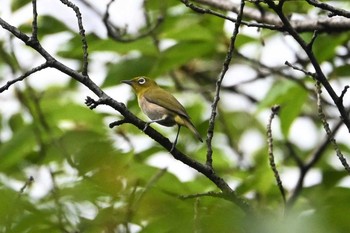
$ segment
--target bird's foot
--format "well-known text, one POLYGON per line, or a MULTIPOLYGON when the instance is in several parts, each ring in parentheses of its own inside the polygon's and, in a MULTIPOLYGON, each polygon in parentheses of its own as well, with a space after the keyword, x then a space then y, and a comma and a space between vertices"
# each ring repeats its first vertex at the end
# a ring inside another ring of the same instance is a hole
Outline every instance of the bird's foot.
POLYGON ((172 153, 175 148, 176 144, 174 142, 169 152, 172 153))
POLYGON ((142 131, 145 132, 148 127, 149 126, 151 122, 146 122, 145 126, 142 131))

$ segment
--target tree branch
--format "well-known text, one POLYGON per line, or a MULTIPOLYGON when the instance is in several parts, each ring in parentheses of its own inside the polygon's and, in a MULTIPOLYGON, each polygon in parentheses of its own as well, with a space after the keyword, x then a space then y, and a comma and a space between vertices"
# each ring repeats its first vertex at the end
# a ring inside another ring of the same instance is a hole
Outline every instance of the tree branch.
MULTIPOLYGON (((28 46, 32 48, 45 58, 49 67, 52 67, 68 75, 88 88, 98 96, 100 102, 111 107, 117 111, 132 124, 141 130, 144 128, 146 123, 138 118, 128 110, 124 104, 113 99, 100 89, 89 77, 78 72, 65 65, 57 60, 43 48, 37 40, 30 40, 30 38, 15 27, 0 18, 0 25, 16 37, 24 42, 28 46)), ((226 195, 228 196, 230 200, 246 212, 250 212, 250 207, 243 199, 239 198, 226 182, 209 167, 196 161, 174 148, 171 153, 173 157, 206 176, 210 180, 226 195)), ((151 127, 148 127, 145 133, 147 135, 169 151, 171 150, 172 144, 169 140, 151 127)))
POLYGON ((25 190, 26 189, 31 186, 31 185, 34 181, 34 179, 31 175, 26 181, 19 191, 20 194, 23 194, 25 190))
MULTIPOLYGON (((304 20, 291 20, 290 24, 296 32, 312 32, 316 30, 320 32, 337 33, 348 31, 350 28, 350 19, 346 18, 330 18, 326 16, 320 16, 316 18, 308 18, 304 20)), ((283 30, 283 24, 279 18, 276 15, 265 11, 263 15, 258 9, 256 9, 249 7, 245 7, 244 12, 244 16, 249 19, 254 20, 262 24, 270 25, 271 29, 274 27, 279 30, 283 30)), ((233 1, 219 0, 193 0, 193 1, 216 8, 222 10, 227 11, 231 11, 238 14, 240 8, 240 4, 234 3, 233 1)), ((311 2, 316 2, 314 1, 307 0, 311 2)))
POLYGON ((271 112, 269 120, 267 126, 267 137, 268 147, 269 163, 272 170, 274 174, 277 184, 278 187, 282 196, 284 204, 286 204, 286 197, 284 188, 280 176, 276 167, 273 150, 273 142, 272 131, 271 127, 273 118, 278 114, 280 107, 281 106, 274 106, 271 108, 271 112))
POLYGON ((71 2, 67 0, 60 0, 62 3, 66 5, 70 8, 72 8, 76 15, 76 17, 78 21, 79 33, 81 36, 82 45, 83 53, 83 61, 82 74, 85 76, 89 75, 88 74, 88 45, 86 40, 85 31, 82 21, 82 16, 80 11, 78 7, 71 2))
POLYGON ((107 7, 105 13, 103 17, 103 24, 104 22, 109 37, 115 40, 116 41, 125 43, 128 42, 132 42, 150 35, 158 28, 163 21, 163 16, 159 16, 154 24, 149 26, 147 30, 144 32, 132 37, 125 37, 126 33, 126 30, 115 26, 109 21, 109 9, 114 0, 110 0, 110 1, 107 5, 107 7))
MULTIPOLYGON (((203 8, 196 5, 195 5, 187 0, 182 0, 182 1, 186 6, 190 8, 194 11, 201 14, 210 14, 232 22, 235 23, 237 22, 237 19, 226 15, 207 8, 203 8)), ((249 22, 241 20, 241 25, 246 25, 244 26, 252 27, 263 28, 272 30, 283 31, 283 28, 280 26, 276 25, 272 25, 264 23, 249 22)))
MULTIPOLYGON (((321 94, 322 92, 321 87, 319 82, 316 82, 317 101, 318 113, 320 119, 327 134, 329 140, 333 146, 334 150, 335 150, 336 154, 341 162, 346 171, 350 174, 350 167, 345 158, 341 152, 339 147, 335 139, 327 121, 326 122, 326 117, 323 111, 321 100, 321 94)), ((344 90, 348 90, 346 89, 348 88, 344 89, 344 90)), ((345 91, 343 91, 344 94, 345 91)))
POLYGON ((209 191, 211 192, 202 193, 187 195, 180 195, 179 198, 184 200, 189 199, 191 199, 201 197, 211 197, 222 198, 227 200, 227 197, 222 193, 215 192, 209 191))
POLYGON ((304 69, 296 66, 287 61, 285 61, 285 65, 289 66, 290 67, 295 70, 300 71, 306 75, 311 77, 316 78, 316 74, 312 72, 307 71, 304 69))
MULTIPOLYGON (((221 84, 225 76, 228 69, 229 69, 229 65, 231 61, 235 46, 235 42, 238 34, 243 15, 243 11, 245 4, 244 0, 242 0, 240 5, 240 9, 231 38, 229 48, 226 55, 222 69, 216 83, 215 97, 211 107, 212 109, 211 116, 209 120, 209 125, 207 133, 207 139, 206 141, 208 150, 207 151, 206 161, 206 165, 212 168, 212 156, 213 152, 212 147, 212 139, 214 135, 215 120, 217 113, 217 106, 220 99, 221 84)), ((190 4, 188 0, 181 0, 184 4, 197 12, 200 11, 206 11, 191 4, 190 4)))
POLYGON ((37 10, 37 5, 36 0, 32 0, 33 15, 32 30, 32 38, 35 40, 37 40, 38 27, 37 26, 37 15, 38 17, 37 10))
POLYGON ((343 9, 337 8, 325 3, 322 3, 316 0, 306 0, 309 4, 324 10, 330 11, 331 13, 330 17, 331 16, 337 16, 335 15, 343 16, 349 18, 350 18, 350 12, 343 9))
POLYGON ((0 93, 4 92, 6 90, 11 86, 16 83, 20 81, 22 81, 26 78, 32 74, 36 72, 44 69, 49 67, 49 63, 47 62, 45 62, 45 63, 38 66, 26 72, 17 78, 7 82, 4 86, 0 87, 0 93))
MULTIPOLYGON (((310 170, 322 157, 330 142, 329 137, 334 137, 342 125, 342 120, 339 120, 331 130, 330 130, 332 134, 324 139, 322 143, 313 151, 308 162, 304 164, 302 162, 298 161, 297 161, 300 171, 299 177, 296 185, 290 197, 287 202, 287 206, 292 206, 295 202, 300 194, 301 193, 306 175, 310 170)), ((349 109, 347 111, 349 114, 349 109)))
POLYGON ((296 40, 303 49, 307 55, 309 59, 315 70, 316 75, 315 76, 316 80, 320 82, 325 88, 328 93, 337 107, 344 123, 350 133, 350 120, 346 111, 341 101, 339 101, 339 98, 325 76, 312 50, 293 27, 288 19, 284 14, 282 8, 277 5, 271 0, 266 0, 266 2, 276 13, 279 16, 285 27, 287 32, 296 40))

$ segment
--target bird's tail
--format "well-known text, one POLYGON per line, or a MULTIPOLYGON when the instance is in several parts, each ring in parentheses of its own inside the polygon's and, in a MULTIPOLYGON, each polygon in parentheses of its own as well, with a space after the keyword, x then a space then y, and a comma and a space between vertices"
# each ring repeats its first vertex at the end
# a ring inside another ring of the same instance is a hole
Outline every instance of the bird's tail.
POLYGON ((193 124, 189 119, 185 119, 187 120, 184 120, 184 124, 196 137, 199 141, 203 142, 202 138, 201 137, 201 136, 198 131, 193 124))

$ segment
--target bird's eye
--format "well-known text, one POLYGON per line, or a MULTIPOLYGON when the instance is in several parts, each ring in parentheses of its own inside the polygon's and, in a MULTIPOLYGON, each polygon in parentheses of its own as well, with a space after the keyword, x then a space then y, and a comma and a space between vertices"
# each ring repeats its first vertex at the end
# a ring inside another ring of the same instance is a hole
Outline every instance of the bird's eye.
POLYGON ((142 85, 147 81, 143 78, 139 78, 138 81, 139 84, 142 85))

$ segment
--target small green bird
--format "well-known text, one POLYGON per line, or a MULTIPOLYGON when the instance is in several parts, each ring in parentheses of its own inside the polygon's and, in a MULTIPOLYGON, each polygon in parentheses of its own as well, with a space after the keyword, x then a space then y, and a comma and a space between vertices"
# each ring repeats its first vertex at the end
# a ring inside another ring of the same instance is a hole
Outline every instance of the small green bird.
POLYGON ((187 127, 196 137, 199 141, 203 142, 203 141, 199 133, 191 121, 185 109, 175 97, 167 91, 158 86, 156 82, 149 78, 141 76, 142 77, 137 77, 130 80, 125 80, 121 82, 131 85, 136 94, 138 99, 138 103, 143 112, 152 120, 147 123, 143 131, 145 131, 150 124, 155 122, 164 126, 170 127, 176 124, 178 125, 178 129, 177 133, 176 138, 171 149, 171 151, 175 148, 180 130, 181 126, 187 127))

